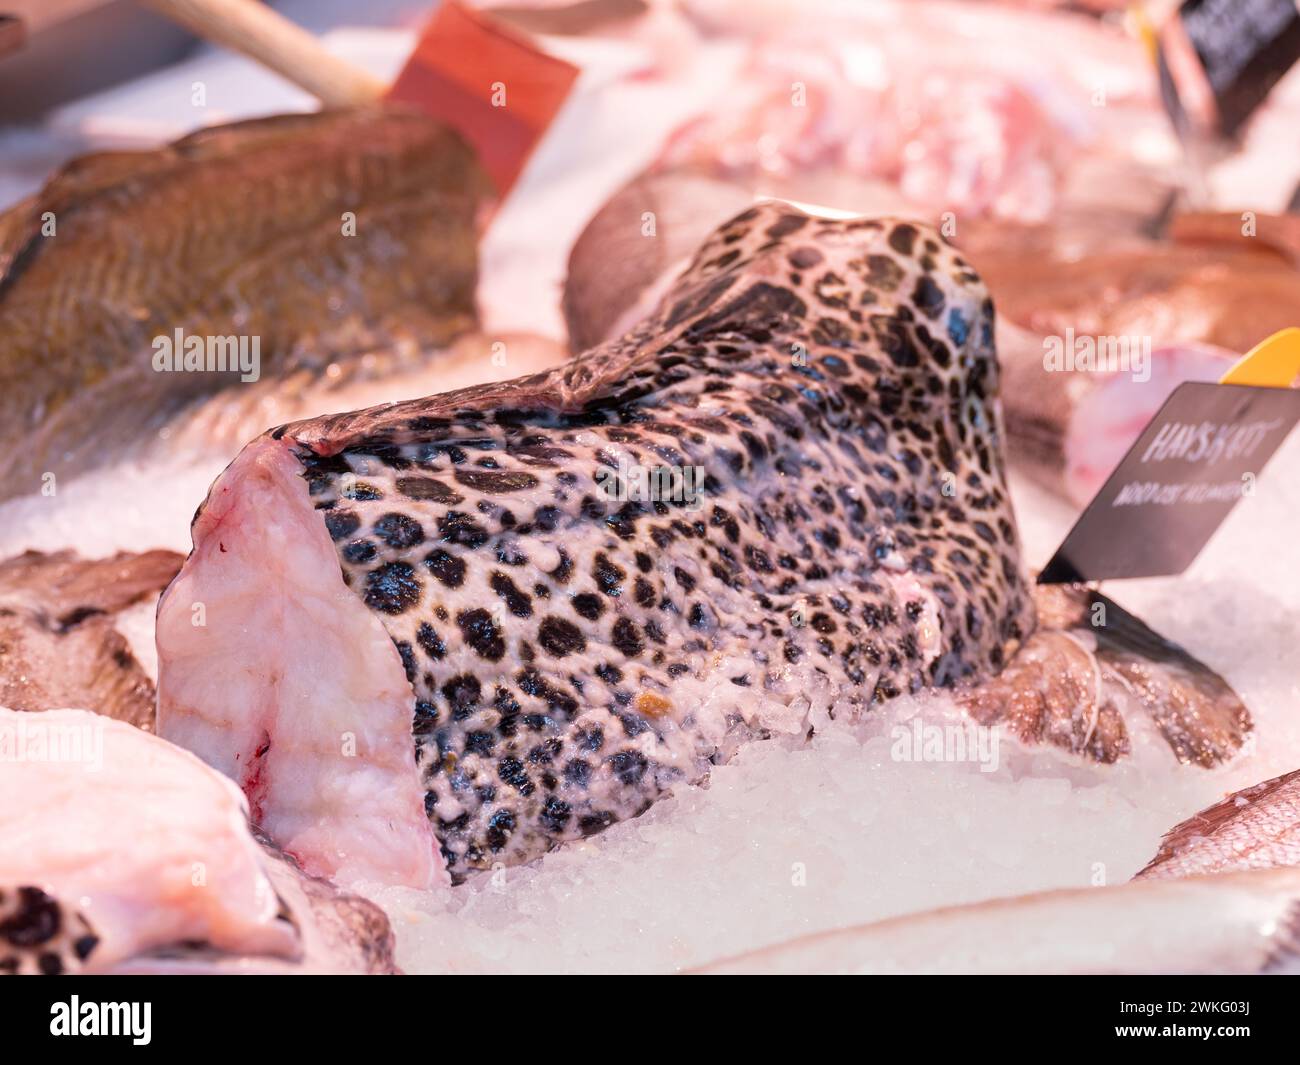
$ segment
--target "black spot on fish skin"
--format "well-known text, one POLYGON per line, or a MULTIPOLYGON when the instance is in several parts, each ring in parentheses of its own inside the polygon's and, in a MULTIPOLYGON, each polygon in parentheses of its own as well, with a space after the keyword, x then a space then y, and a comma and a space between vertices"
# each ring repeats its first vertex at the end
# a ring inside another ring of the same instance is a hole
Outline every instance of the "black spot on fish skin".
POLYGON ((640 751, 634 750, 619 751, 607 760, 614 772, 622 784, 627 787, 632 787, 638 784, 648 769, 648 760, 640 751))
POLYGON ((426 622, 422 622, 417 631, 417 641, 425 652, 433 659, 440 660, 446 656, 446 646, 431 625, 426 622))
POLYGON ((426 477, 406 477, 397 479, 396 486, 403 495, 413 500, 430 501, 450 505, 461 503, 464 497, 439 480, 426 477))
POLYGON ((426 558, 423 563, 430 573, 443 584, 450 588, 458 588, 463 584, 466 570, 466 563, 461 559, 440 548, 430 553, 426 558))
POLYGON ((570 622, 552 615, 543 620, 538 631, 538 641, 544 649, 558 659, 573 653, 577 653, 586 649, 586 641, 579 629, 570 622))
POLYGON ((449 544, 459 544, 472 549, 483 545, 490 538, 487 530, 469 515, 459 511, 448 511, 438 518, 437 527, 442 541, 449 544))
POLYGON ((581 593, 573 597, 571 602, 575 612, 588 620, 598 620, 604 610, 604 604, 598 596, 590 593, 581 593))
POLYGON ((533 612, 531 596, 517 587, 511 578, 500 571, 494 571, 490 579, 490 586, 505 602, 507 607, 515 617, 524 618, 530 617, 533 612))
POLYGON ((368 540, 356 540, 346 545, 341 553, 345 561, 355 564, 363 564, 373 560, 377 554, 376 544, 368 540))
POLYGON ((375 534, 390 547, 397 549, 405 549, 419 545, 426 538, 421 524, 401 512, 389 512, 376 521, 373 527, 375 534))
POLYGON ((517 825, 517 821, 513 812, 507 809, 502 809, 495 812, 489 821, 486 836, 487 841, 492 851, 499 852, 506 846, 517 825))
POLYGON ((498 775, 502 782, 514 788, 522 795, 526 797, 532 794, 535 788, 527 773, 523 763, 516 758, 511 756, 502 759, 498 765, 498 775))
POLYGON ((62 929, 62 914, 58 902, 42 890, 32 886, 24 886, 17 889, 17 904, 14 910, 0 925, 0 938, 16 947, 25 948, 37 947, 56 937, 62 929))
POLYGON ((911 256, 918 232, 915 227, 906 223, 895 225, 888 238, 889 245, 904 256, 911 256))
POLYGON ((537 477, 530 473, 522 471, 497 472, 478 469, 458 469, 455 473, 456 482, 472 489, 489 494, 502 494, 536 487, 539 483, 537 477))
POLYGON ((577 787, 586 788, 590 780, 591 770, 591 764, 583 759, 573 759, 565 765, 563 774, 566 782, 577 787))
POLYGON ((477 678, 470 674, 461 674, 450 679, 442 686, 442 692, 451 705, 454 718, 463 718, 478 706, 481 696, 481 685, 477 678))
POLYGON ((361 523, 358 515, 351 511, 334 510, 326 513, 325 522, 326 528, 332 540, 338 541, 351 536, 359 529, 361 523))
POLYGON ((498 661, 504 656, 505 644, 500 631, 487 610, 480 608, 475 608, 458 614, 456 620, 465 641, 479 656, 489 661, 498 661))
POLYGON ((627 617, 620 617, 615 623, 612 630, 612 643, 621 653, 630 658, 640 655, 644 649, 645 645, 644 640, 635 623, 627 617))
POLYGON ((391 615, 401 614, 418 603, 421 593, 421 584, 412 567, 404 562, 389 562, 367 573, 364 601, 372 608, 391 615))
POLYGON ((611 562, 604 553, 597 553, 595 560, 593 574, 600 590, 607 596, 616 597, 621 594, 621 583, 627 574, 624 570, 611 562))

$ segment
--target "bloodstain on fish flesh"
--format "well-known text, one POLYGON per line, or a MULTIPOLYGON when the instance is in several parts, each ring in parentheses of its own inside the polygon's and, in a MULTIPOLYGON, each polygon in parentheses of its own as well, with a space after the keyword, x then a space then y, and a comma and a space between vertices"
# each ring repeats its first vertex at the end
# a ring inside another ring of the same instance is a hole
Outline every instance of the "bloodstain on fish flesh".
POLYGON ((157 151, 96 153, 70 162, 37 194, 0 217, 0 421, 7 435, 0 456, 0 498, 39 490, 43 473, 73 477, 138 441, 189 400, 240 383, 239 372, 155 372, 155 337, 258 338, 261 376, 271 378, 396 343, 438 346, 475 325, 476 227, 490 188, 471 151, 454 133, 416 110, 387 105, 258 119, 205 129, 157 151), (344 233, 350 211, 355 235, 344 233))
MULTIPOLYGON (((357 871, 410 884, 439 879, 442 860, 455 880, 498 863, 519 863, 639 813, 678 784, 701 780, 742 743, 777 731, 804 735, 816 721, 931 687, 975 688, 995 677, 1037 632, 1077 624, 1073 615, 1037 617, 1004 479, 992 302, 975 271, 929 228, 896 219, 828 220, 773 202, 747 210, 712 234, 654 313, 629 333, 545 374, 283 426, 252 442, 214 485, 193 526, 195 549, 159 605, 160 731, 240 782, 262 827, 314 872, 357 871), (678 471, 677 490, 644 492, 638 471, 678 471), (190 624, 195 602, 206 604, 207 626, 190 624)), ((1123 751, 1075 731, 1048 730, 1041 739, 1105 760, 1123 751)), ((979 703, 983 721, 1015 720, 1015 701, 994 691, 979 703)), ((1193 704, 1181 727, 1218 720, 1194 684, 1175 689, 1193 704)), ((1240 738, 1231 732, 1196 738, 1210 761, 1230 757, 1240 738)), ((1154 677, 1187 663, 1143 660, 1154 677)))
POLYGON ((31 711, 74 705, 95 705, 106 715, 152 731, 155 713, 155 686, 116 627, 117 613, 162 592, 184 561, 178 553, 156 549, 142 554, 121 553, 106 559, 85 560, 68 550, 49 554, 31 551, 0 562, 0 705, 31 711))
POLYGON ((0 790, 0 974, 108 973, 394 973, 392 932, 381 910, 370 903, 303 875, 293 861, 249 830, 246 802, 232 783, 186 752, 124 723, 82 710, 52 710, 31 715, 0 708, 0 741, 8 748, 0 790))

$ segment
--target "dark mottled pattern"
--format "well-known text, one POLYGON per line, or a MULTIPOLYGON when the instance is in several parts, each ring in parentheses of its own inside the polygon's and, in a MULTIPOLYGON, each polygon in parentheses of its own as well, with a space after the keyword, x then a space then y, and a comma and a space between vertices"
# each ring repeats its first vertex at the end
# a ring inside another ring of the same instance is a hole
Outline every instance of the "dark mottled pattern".
POLYGON ((0 887, 0 975, 60 975, 80 970, 98 944, 98 938, 80 913, 69 910, 36 886, 20 886, 12 888, 0 887))
POLYGON ((344 576, 392 634, 413 687, 414 731, 432 819, 454 876, 535 857, 558 841, 580 837, 640 812, 677 783, 698 780, 741 741, 778 730, 806 733, 812 709, 862 709, 901 693, 995 674, 1034 624, 1002 469, 991 303, 961 257, 923 226, 886 220, 831 221, 769 203, 745 212, 715 233, 654 315, 629 334, 549 374, 282 428, 275 433, 297 441, 312 495, 336 541, 344 576), (701 468, 703 492, 690 499, 615 498, 604 488, 630 466, 701 468))

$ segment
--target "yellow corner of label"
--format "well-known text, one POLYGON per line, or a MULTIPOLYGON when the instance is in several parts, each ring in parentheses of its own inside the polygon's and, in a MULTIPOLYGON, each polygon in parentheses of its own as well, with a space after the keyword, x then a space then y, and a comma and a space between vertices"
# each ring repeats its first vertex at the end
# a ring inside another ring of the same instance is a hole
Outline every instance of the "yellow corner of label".
POLYGON ((1259 387, 1291 388, 1300 374, 1300 328, 1291 327, 1277 332, 1257 345, 1232 366, 1220 379, 1219 384, 1243 385, 1259 387))

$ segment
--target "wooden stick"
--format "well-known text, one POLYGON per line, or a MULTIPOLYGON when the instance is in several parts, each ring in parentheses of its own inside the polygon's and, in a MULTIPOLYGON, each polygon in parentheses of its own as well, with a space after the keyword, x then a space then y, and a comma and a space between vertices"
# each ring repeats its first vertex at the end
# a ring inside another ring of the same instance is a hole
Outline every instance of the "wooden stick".
POLYGON ((253 59, 309 92, 329 106, 344 106, 374 101, 384 95, 388 86, 380 79, 329 52, 314 36, 261 3, 250 0, 141 0, 149 7, 184 26, 204 39, 221 44, 253 59))

